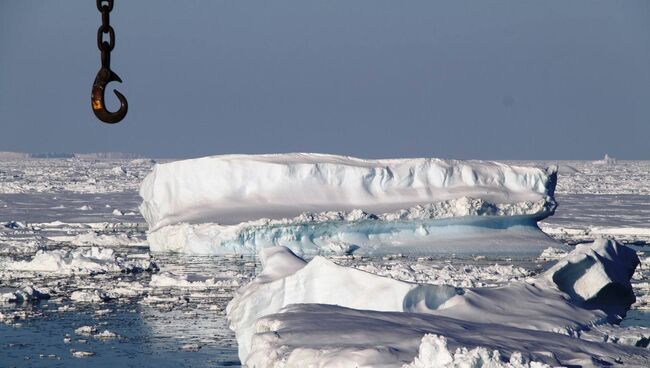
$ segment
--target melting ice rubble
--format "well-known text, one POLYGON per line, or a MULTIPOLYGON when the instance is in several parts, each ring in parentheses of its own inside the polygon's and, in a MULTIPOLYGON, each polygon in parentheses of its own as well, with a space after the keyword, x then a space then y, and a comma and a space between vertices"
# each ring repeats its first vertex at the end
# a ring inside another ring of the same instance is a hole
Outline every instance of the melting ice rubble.
POLYGON ((546 247, 563 247, 539 231, 536 222, 554 213, 556 205, 553 197, 556 180, 556 169, 512 166, 494 162, 422 159, 366 160, 348 157, 316 154, 280 154, 276 155, 237 155, 217 156, 160 164, 144 179, 140 191, 143 200, 140 209, 149 226, 148 240, 153 251, 168 251, 195 254, 255 254, 261 247, 286 246, 299 254, 358 254, 476 252, 479 247, 484 253, 537 254, 546 247))
POLYGON ((461 288, 444 285, 419 284, 400 281, 337 265, 319 255, 308 263, 282 247, 264 249, 260 255, 264 269, 255 280, 241 289, 227 308, 231 328, 236 331, 241 361, 252 367, 351 366, 399 366, 409 364, 414 367, 441 366, 441 362, 472 361, 486 364, 494 359, 496 366, 507 366, 499 357, 509 358, 512 366, 527 366, 529 361, 551 365, 603 366, 620 363, 641 366, 650 365, 650 353, 644 349, 576 338, 582 333, 604 323, 620 321, 634 300, 630 279, 639 261, 635 251, 610 240, 599 240, 592 244, 581 245, 540 276, 494 288, 461 288), (462 350, 457 355, 448 349, 480 347, 484 350, 462 350))
POLYGON ((124 257, 118 257, 113 249, 107 248, 92 247, 69 250, 61 249, 49 251, 40 250, 29 260, 6 260, 2 262, 3 270, 10 271, 44 272, 48 273, 69 274, 87 274, 113 272, 125 272, 130 273, 137 272, 150 271, 158 268, 155 263, 151 261, 149 256, 142 258, 131 259, 124 257))

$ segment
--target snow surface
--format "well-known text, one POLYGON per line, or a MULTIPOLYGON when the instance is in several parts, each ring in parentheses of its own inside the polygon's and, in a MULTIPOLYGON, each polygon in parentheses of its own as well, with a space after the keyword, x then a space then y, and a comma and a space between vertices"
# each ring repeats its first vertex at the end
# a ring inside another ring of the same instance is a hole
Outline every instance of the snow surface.
MULTIPOLYGON (((500 356, 507 362, 522 353, 522 360, 547 364, 551 366, 592 367, 647 367, 650 363, 650 353, 647 349, 603 342, 588 341, 558 333, 478 322, 427 314, 352 309, 339 306, 322 304, 294 304, 285 308, 279 313, 266 316, 258 320, 251 353, 246 361, 247 366, 256 368, 275 367, 285 368, 310 366, 359 367, 401 367, 406 364, 417 365, 423 336, 430 334, 446 337, 448 350, 484 348, 489 351, 498 351, 500 356)), ((447 359, 444 354, 433 356, 443 361, 426 362, 432 367, 444 366, 447 359)), ((469 363, 461 357, 457 357, 459 362, 469 363)), ((483 367, 469 364, 460 367, 483 367)))
POLYGON ((143 182, 140 192, 143 200, 140 210, 150 226, 148 237, 152 251, 216 254, 230 253, 255 254, 260 247, 287 246, 300 254, 351 253, 377 254, 396 251, 390 247, 401 247, 419 253, 430 251, 444 252, 451 248, 461 249, 464 244, 475 250, 479 244, 491 252, 538 252, 555 242, 535 233, 537 221, 551 215, 555 208, 553 194, 556 178, 556 170, 513 166, 493 162, 426 159, 365 160, 348 157, 312 154, 252 155, 216 156, 157 165, 143 182), (477 243, 476 238, 494 239, 492 244, 477 243), (521 238, 533 238, 528 242, 522 242, 521 238), (484 233, 496 229, 489 237, 484 233), (511 234, 501 230, 513 229, 511 234))
MULTIPOLYGON (((361 365, 368 364, 368 355, 355 352, 332 343, 342 335, 347 336, 345 327, 342 332, 336 316, 348 313, 330 310, 322 313, 319 308, 331 305, 354 309, 363 319, 365 311, 394 312, 405 313, 408 323, 410 330, 419 318, 425 318, 427 326, 439 320, 417 316, 423 314, 436 316, 441 321, 463 321, 472 330, 499 329, 519 335, 528 334, 531 340, 541 339, 540 332, 575 334, 594 325, 620 320, 634 300, 630 279, 639 261, 634 251, 611 240, 600 240, 588 246, 581 246, 539 277, 494 288, 462 288, 446 285, 418 284, 396 280, 337 265, 322 257, 316 257, 307 264, 286 248, 276 248, 271 251, 266 250, 259 255, 265 265, 265 271, 250 284, 240 289, 227 308, 231 328, 236 332, 241 360, 249 365, 261 367, 288 361, 295 352, 304 360, 306 355, 314 362, 322 364, 339 359, 361 365), (300 316, 311 303, 318 312, 316 326, 291 326, 293 315, 285 316, 283 312, 294 311, 300 316), (289 342, 283 340, 278 326, 285 326, 306 339, 302 344, 290 337, 289 342), (307 339, 315 328, 319 338, 307 339), (333 320, 328 319, 328 313, 334 314, 333 320), (289 265, 276 269, 275 265, 289 265)), ((351 336, 369 331, 356 337, 359 342, 378 341, 376 336, 399 345, 401 332, 394 330, 405 326, 376 324, 370 328, 365 321, 363 328, 351 324, 348 328, 356 330, 351 336)), ((541 361, 551 364, 572 364, 582 359, 579 347, 572 354, 570 345, 552 353, 551 357, 521 348, 541 361)), ((504 340, 500 341, 498 336, 492 336, 494 347, 512 349, 520 344, 509 345, 504 342, 515 338, 504 332, 504 340)), ((405 357, 388 349, 387 353, 402 362, 405 357)), ((374 347, 371 356, 378 354, 383 358, 387 358, 374 347)), ((411 348, 407 354, 408 361, 415 350, 411 348)), ((474 341, 468 345, 481 346, 474 341)), ((390 321, 394 319, 392 315, 385 318, 390 321)), ((374 315, 369 320, 376 320, 378 316, 374 315)))

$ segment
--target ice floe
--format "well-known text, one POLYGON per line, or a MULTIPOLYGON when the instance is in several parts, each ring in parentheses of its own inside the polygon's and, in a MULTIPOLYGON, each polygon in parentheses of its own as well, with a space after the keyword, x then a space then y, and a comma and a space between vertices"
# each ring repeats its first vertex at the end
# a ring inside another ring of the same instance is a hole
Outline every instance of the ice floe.
POLYGON ((100 231, 91 231, 76 235, 57 235, 48 237, 48 239, 59 242, 65 242, 75 246, 90 246, 113 247, 137 245, 143 246, 146 245, 146 241, 127 233, 104 233, 100 231))
POLYGON ((418 284, 396 280, 337 265, 319 256, 306 263, 285 248, 262 252, 261 257, 266 268, 256 280, 242 288, 228 306, 227 312, 231 328, 236 331, 241 361, 257 367, 270 366, 276 362, 289 362, 295 356, 321 363, 341 361, 363 365, 382 360, 405 363, 414 359, 421 338, 426 333, 441 334, 454 341, 454 347, 483 346, 511 354, 517 351, 525 351, 528 358, 548 364, 573 364, 598 361, 613 362, 623 353, 631 363, 639 359, 647 363, 649 355, 575 339, 579 332, 600 324, 620 321, 634 299, 629 279, 639 261, 634 251, 611 240, 602 240, 581 246, 540 276, 492 288, 462 288, 446 285, 418 284), (363 354, 359 345, 366 347, 371 353, 363 354), (491 336, 487 340, 479 341, 479 336, 491 336), (291 266, 273 269, 278 264, 291 266), (351 348, 352 340, 356 341, 356 348, 351 348))
POLYGON ((40 250, 29 260, 5 260, 3 263, 4 270, 11 271, 43 272, 63 274, 87 274, 113 272, 124 272, 131 273, 157 270, 156 264, 149 259, 132 259, 118 256, 113 249, 109 248, 90 247, 86 249, 82 248, 70 250, 59 249, 50 251, 40 250))
POLYGON ((150 287, 162 288, 166 287, 173 288, 200 289, 215 288, 220 288, 225 286, 232 287, 239 286, 237 280, 232 278, 226 278, 220 279, 215 277, 211 277, 195 274, 187 274, 181 275, 170 272, 163 272, 151 276, 150 287))
POLYGON ((72 292, 70 296, 70 300, 79 303, 100 303, 105 302, 110 300, 109 295, 102 291, 98 290, 93 290, 89 291, 83 290, 79 290, 72 292))
POLYGON ((19 289, 15 289, 0 287, 0 303, 17 303, 34 302, 45 299, 49 299, 51 297, 47 291, 35 288, 31 286, 27 286, 19 289))

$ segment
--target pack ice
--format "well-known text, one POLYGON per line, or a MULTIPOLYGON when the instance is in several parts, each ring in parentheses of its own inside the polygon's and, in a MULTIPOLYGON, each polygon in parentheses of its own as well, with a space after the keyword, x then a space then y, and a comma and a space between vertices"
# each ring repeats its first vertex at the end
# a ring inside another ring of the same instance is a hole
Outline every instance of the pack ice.
POLYGON ((140 193, 143 200, 140 209, 149 226, 148 240, 152 250, 205 254, 233 253, 252 254, 265 247, 286 246, 298 254, 349 253, 379 254, 386 253, 468 252, 507 253, 511 255, 538 253, 549 246, 562 247, 539 231, 536 222, 554 213, 556 205, 553 195, 556 182, 556 170, 514 166, 493 162, 444 160, 431 158, 370 160, 331 155, 296 153, 269 155, 234 155, 216 156, 158 164, 142 183, 140 193))
POLYGON ((650 354, 646 349, 580 339, 580 333, 600 324, 620 321, 634 300, 630 279, 639 261, 635 251, 614 241, 601 239, 593 243, 579 246, 547 271, 537 277, 494 288, 459 288, 454 286, 409 283, 341 266, 319 256, 307 263, 285 247, 262 249, 263 271, 254 281, 239 290, 227 309, 230 326, 236 333, 241 361, 250 367, 295 367, 316 366, 357 367, 366 366, 399 367, 406 364, 410 367, 484 367, 607 366, 620 363, 629 366, 649 366, 650 354))

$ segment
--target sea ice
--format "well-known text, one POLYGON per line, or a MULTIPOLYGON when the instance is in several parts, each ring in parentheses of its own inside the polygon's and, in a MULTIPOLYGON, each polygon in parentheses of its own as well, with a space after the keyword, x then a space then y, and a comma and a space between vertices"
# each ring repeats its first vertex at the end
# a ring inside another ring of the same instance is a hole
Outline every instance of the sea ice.
MULTIPOLYGON (((512 349, 517 346, 549 364, 568 364, 575 359, 585 359, 578 346, 574 352, 570 347, 553 347, 553 359, 538 356, 522 345, 507 345, 506 341, 521 335, 542 345, 542 338, 551 338, 541 332, 573 334, 597 324, 619 321, 634 300, 629 280, 638 262, 635 251, 609 240, 602 240, 577 249, 540 276, 494 288, 461 288, 445 285, 417 284, 400 281, 337 265, 319 256, 306 263, 285 248, 264 251, 260 255, 265 268, 258 278, 241 289, 229 304, 227 310, 231 328, 236 332, 241 360, 254 366, 265 366, 260 359, 264 356, 277 356, 280 362, 291 354, 308 346, 319 351, 315 356, 321 356, 323 351, 329 351, 327 359, 335 358, 333 343, 342 335, 355 336, 365 344, 384 337, 394 343, 399 342, 399 330, 405 322, 414 329, 419 318, 425 318, 427 326, 462 321, 468 326, 460 329, 476 330, 478 334, 484 334, 486 329, 508 331, 513 334, 502 338, 495 336, 487 346, 512 349), (355 312, 365 320, 359 325, 350 325, 349 330, 336 330, 347 322, 336 318, 355 312), (316 320, 326 324, 294 325, 292 319, 307 314, 305 308, 314 311, 316 320), (384 317, 390 322, 385 325, 377 322, 381 315, 366 316, 366 311, 397 312, 384 317), (291 329, 290 341, 282 340, 282 333, 274 337, 267 331, 279 331, 282 325, 291 329), (317 329, 318 339, 311 339, 302 345, 293 339, 299 335, 310 336, 317 329), (338 310, 323 310, 326 304, 356 309, 349 312, 338 310), (293 346, 290 350, 269 351, 274 344, 293 346), (371 338, 361 331, 379 336, 371 338), (273 265, 291 265, 276 269, 273 265), (284 315, 289 310, 297 314, 284 315)), ((441 328, 433 332, 447 336, 448 331, 441 328)), ((344 349, 346 359, 350 359, 350 351, 344 349)), ((473 342, 467 346, 482 346, 477 341, 473 342)), ((357 364, 366 364, 366 360, 358 360, 357 364)))
POLYGON ((187 274, 181 275, 170 272, 162 272, 151 276, 150 286, 156 288, 173 288, 196 289, 221 288, 225 286, 232 287, 239 286, 237 280, 229 278, 222 279, 195 274, 187 274))
POLYGON ((118 337, 117 334, 108 330, 105 330, 101 332, 94 335, 92 336, 97 339, 104 340, 114 339, 118 337))
POLYGON ((71 352, 74 358, 82 358, 91 357, 95 355, 95 353, 94 352, 84 351, 80 351, 72 349, 71 352))
POLYGON ((75 246, 97 246, 108 247, 131 246, 139 245, 140 246, 146 245, 145 241, 129 234, 125 233, 104 233, 97 231, 91 231, 76 235, 57 235, 48 237, 48 239, 55 241, 68 243, 75 246))
POLYGON ((12 271, 47 272, 61 274, 88 274, 112 272, 127 272, 132 273, 157 270, 157 266, 149 259, 131 259, 117 256, 113 249, 107 248, 91 247, 87 249, 81 249, 65 250, 61 249, 49 251, 39 250, 30 261, 21 261, 5 260, 3 265, 5 270, 12 271))
POLYGON ((97 331, 97 329, 93 326, 82 326, 75 329, 75 333, 81 335, 91 335, 97 331))
POLYGON ((88 291, 84 290, 79 290, 72 292, 70 296, 70 300, 79 303, 102 303, 110 300, 110 298, 105 292, 97 290, 88 291))
POLYGON ((22 288, 18 289, 4 288, 0 287, 0 303, 17 303, 34 302, 45 299, 49 299, 50 297, 49 293, 43 290, 38 289, 31 286, 29 286, 22 288))

